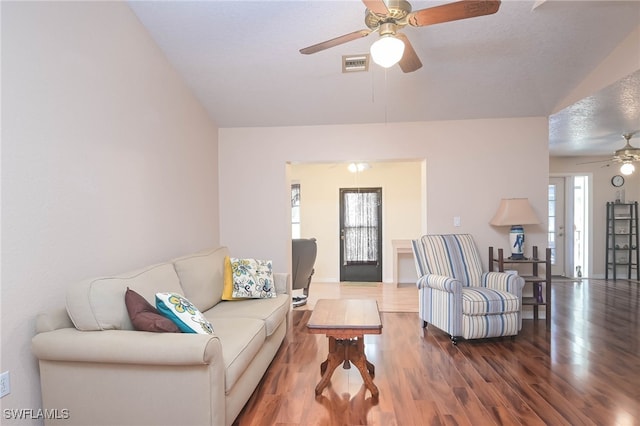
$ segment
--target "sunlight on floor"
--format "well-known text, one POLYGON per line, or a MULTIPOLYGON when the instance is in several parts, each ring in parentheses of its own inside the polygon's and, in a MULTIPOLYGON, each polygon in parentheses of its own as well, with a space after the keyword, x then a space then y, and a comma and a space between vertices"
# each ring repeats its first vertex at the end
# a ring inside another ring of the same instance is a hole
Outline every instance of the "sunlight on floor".
MULTIPOLYGON (((355 298, 372 299, 376 299, 380 312, 418 312, 418 291, 415 283, 400 284, 397 288, 394 284, 388 283, 360 283, 355 284, 343 283, 320 283, 312 282, 309 288, 309 297, 306 305, 294 309, 313 309, 315 302, 319 299, 351 299, 355 298)), ((294 297, 298 292, 294 291, 294 297)))

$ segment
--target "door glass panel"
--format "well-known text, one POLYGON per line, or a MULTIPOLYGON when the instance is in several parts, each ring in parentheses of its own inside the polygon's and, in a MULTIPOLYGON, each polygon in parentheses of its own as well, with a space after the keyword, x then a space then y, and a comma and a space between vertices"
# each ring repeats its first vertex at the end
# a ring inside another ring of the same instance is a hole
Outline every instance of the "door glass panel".
POLYGON ((556 185, 550 184, 548 187, 548 204, 549 208, 548 213, 548 247, 551 248, 551 263, 554 264, 556 263, 556 231, 555 227, 556 203, 556 185))
POLYGON ((300 220, 300 184, 296 183, 291 185, 291 210, 292 232, 292 238, 295 239, 300 238, 301 233, 300 220))
POLYGON ((366 264, 377 264, 379 260, 378 245, 378 228, 379 224, 378 211, 378 207, 380 203, 380 193, 376 192, 343 192, 344 200, 344 256, 343 260, 345 265, 366 264))
POLYGON ((577 176, 574 180, 574 207, 575 211, 574 222, 574 263, 575 267, 574 276, 581 277, 587 274, 589 268, 588 261, 588 255, 587 251, 588 247, 588 216, 589 212, 588 203, 588 180, 587 176, 577 176))

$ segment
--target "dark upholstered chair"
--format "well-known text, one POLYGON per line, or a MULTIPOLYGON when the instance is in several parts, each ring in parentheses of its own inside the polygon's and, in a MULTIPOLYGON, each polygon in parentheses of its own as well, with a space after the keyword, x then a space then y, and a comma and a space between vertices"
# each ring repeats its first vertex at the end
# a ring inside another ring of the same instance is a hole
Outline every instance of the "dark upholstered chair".
POLYGON ((303 289, 303 296, 293 297, 293 306, 296 307, 306 304, 311 280, 314 273, 314 265, 317 253, 317 246, 315 237, 308 239, 292 239, 292 290, 303 289))

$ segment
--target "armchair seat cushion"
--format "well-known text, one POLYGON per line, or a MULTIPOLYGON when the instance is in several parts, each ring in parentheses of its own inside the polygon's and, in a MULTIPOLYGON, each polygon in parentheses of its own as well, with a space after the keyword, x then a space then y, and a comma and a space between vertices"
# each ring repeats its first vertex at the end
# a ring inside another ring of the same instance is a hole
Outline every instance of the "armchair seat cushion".
POLYGON ((520 311, 520 301, 517 295, 503 291, 482 287, 464 287, 462 290, 462 307, 464 315, 478 315, 501 314, 520 311))

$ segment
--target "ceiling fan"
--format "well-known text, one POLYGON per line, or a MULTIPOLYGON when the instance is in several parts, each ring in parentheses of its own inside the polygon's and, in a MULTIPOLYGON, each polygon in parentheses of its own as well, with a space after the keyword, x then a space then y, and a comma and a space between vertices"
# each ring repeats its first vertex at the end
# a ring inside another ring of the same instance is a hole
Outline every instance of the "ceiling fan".
POLYGON ((602 162, 613 163, 622 163, 620 171, 624 174, 631 174, 635 169, 634 162, 640 161, 640 148, 635 147, 630 144, 630 140, 638 131, 623 133, 622 136, 626 141, 625 146, 615 151, 611 159, 580 163, 578 164, 586 164, 602 162))
POLYGON ((379 32, 380 38, 371 47, 372 60, 380 65, 387 68, 398 62, 404 73, 412 72, 421 68, 422 64, 406 35, 397 31, 408 25, 418 27, 493 14, 497 12, 500 6, 501 0, 465 0, 423 9, 412 12, 411 4, 405 0, 361 0, 366 7, 365 16, 365 23, 368 28, 353 32, 301 49, 301 54, 311 54, 355 40, 366 36, 373 32, 379 32), (387 53, 392 57, 383 57, 387 53))

